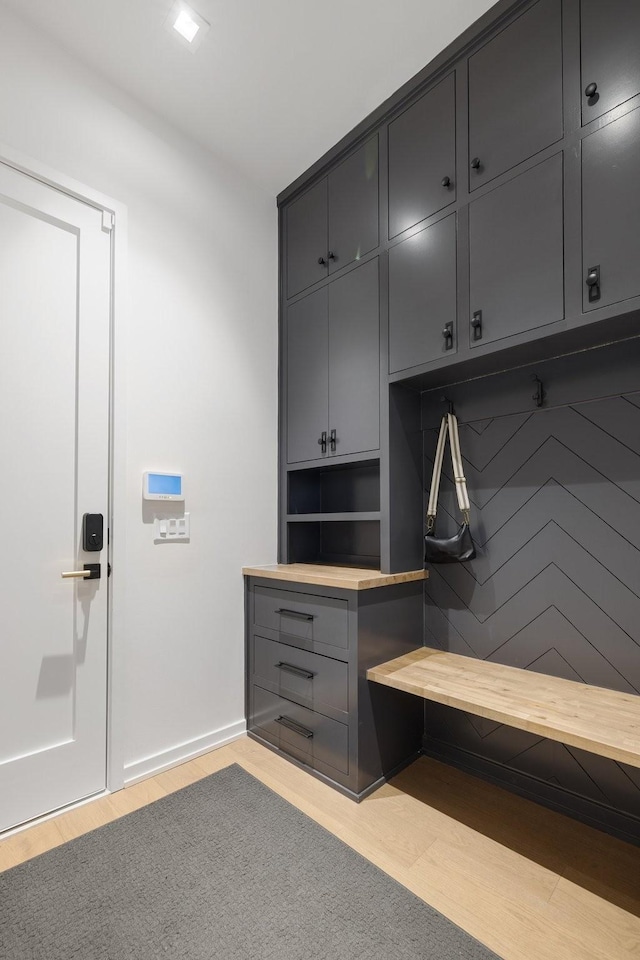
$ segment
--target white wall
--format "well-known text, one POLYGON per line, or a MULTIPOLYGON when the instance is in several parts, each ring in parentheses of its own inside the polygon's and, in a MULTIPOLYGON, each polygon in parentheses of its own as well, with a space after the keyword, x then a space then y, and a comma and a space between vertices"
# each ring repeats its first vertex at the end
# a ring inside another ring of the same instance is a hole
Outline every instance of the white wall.
POLYGON ((127 582, 123 615, 126 656, 126 710, 124 756, 129 779, 218 739, 243 720, 243 604, 242 563, 274 562, 276 551, 277 343, 277 223, 275 202, 71 57, 0 5, 0 142, 127 204, 129 220, 129 310, 126 334, 126 425, 119 442, 126 440, 125 568, 113 572, 127 582), (192 532, 190 544, 153 544, 152 526, 142 520, 141 473, 148 468, 180 469, 185 473, 192 532))

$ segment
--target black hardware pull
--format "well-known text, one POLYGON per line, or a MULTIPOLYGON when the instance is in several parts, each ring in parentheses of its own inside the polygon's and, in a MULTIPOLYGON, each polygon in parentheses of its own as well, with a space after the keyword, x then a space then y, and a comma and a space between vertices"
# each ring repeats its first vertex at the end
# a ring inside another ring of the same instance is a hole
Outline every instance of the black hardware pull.
POLYGON ((318 444, 321 445, 321 452, 326 454, 327 448, 327 432, 323 431, 320 438, 318 440, 318 444))
POLYGON ((441 185, 446 188, 449 188, 451 185, 451 181, 450 177, 446 176, 441 180, 441 185))
POLYGON ((472 159, 471 164, 471 168, 475 170, 479 170, 481 166, 481 162, 480 158, 476 157, 472 159))
POLYGON ((295 733, 307 739, 312 739, 314 735, 312 731, 305 727, 286 717, 281 715, 276 718, 276 722, 280 724, 295 733))
POLYGON ((586 283, 589 289, 589 302, 594 302, 600 299, 601 294, 600 283, 600 264, 592 267, 588 268, 586 280, 586 283))
POLYGON ((328 260, 336 260, 336 255, 331 251, 329 251, 328 254, 328 260))
POLYGON ((276 668, 307 680, 312 680, 315 675, 314 672, 308 671, 291 664, 284 662, 279 662, 275 664, 276 668))
POLYGON ((474 341, 482 339, 482 311, 476 311, 473 315, 471 321, 471 325, 473 332, 473 339, 474 341))
POLYGON ((295 619, 299 619, 304 621, 311 622, 315 619, 315 615, 307 614, 298 611, 282 608, 275 611, 278 614, 295 619))
POLYGON ((337 441, 336 430, 332 428, 329 439, 330 444, 331 452, 335 452, 336 450, 337 441))
POLYGON ((597 91, 597 83, 593 82, 588 84, 584 91, 585 95, 588 99, 592 99, 595 95, 597 91))
POLYGON ((322 257, 322 256, 318 258, 318 261, 317 261, 319 265, 326 265, 326 261, 324 257, 322 257))
POLYGON ((453 346, 453 322, 447 322, 443 328, 442 333, 445 343, 445 350, 451 350, 453 346))

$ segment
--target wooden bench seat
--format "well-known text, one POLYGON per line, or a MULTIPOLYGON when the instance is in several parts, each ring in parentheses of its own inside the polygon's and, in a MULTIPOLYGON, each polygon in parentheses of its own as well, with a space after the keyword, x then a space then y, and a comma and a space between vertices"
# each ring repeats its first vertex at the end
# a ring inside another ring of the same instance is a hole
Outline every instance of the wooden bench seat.
POLYGON ((422 647, 408 654, 369 669, 366 679, 388 686, 573 746, 636 767, 640 767, 640 696, 616 691, 433 649, 422 647))

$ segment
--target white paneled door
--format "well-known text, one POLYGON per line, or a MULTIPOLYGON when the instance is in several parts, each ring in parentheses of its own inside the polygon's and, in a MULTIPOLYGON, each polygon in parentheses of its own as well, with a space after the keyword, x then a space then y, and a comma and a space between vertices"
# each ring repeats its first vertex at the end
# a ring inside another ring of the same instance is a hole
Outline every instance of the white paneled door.
POLYGON ((0 162, 0 832, 106 788, 107 647, 107 535, 109 444, 109 383, 111 240, 102 212, 0 162), (104 549, 100 552, 83 551, 82 522, 84 513, 104 514, 105 522, 104 549), (101 563, 101 579, 62 578, 61 574, 82 570, 85 563, 101 563))

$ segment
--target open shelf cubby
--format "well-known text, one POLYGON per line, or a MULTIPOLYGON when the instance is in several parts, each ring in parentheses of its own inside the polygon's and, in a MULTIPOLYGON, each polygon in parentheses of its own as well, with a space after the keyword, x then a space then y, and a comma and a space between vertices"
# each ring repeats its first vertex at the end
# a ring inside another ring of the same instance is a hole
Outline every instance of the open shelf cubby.
POLYGON ((378 514, 380 510, 380 468, 378 460, 339 465, 325 464, 316 468, 288 472, 288 519, 305 515, 311 516, 315 515, 378 514))
POLYGON ((377 459, 345 464, 323 463, 316 467, 290 471, 288 475, 286 528, 287 538, 288 562, 301 562, 359 566, 377 569, 380 565, 380 465, 377 459))

